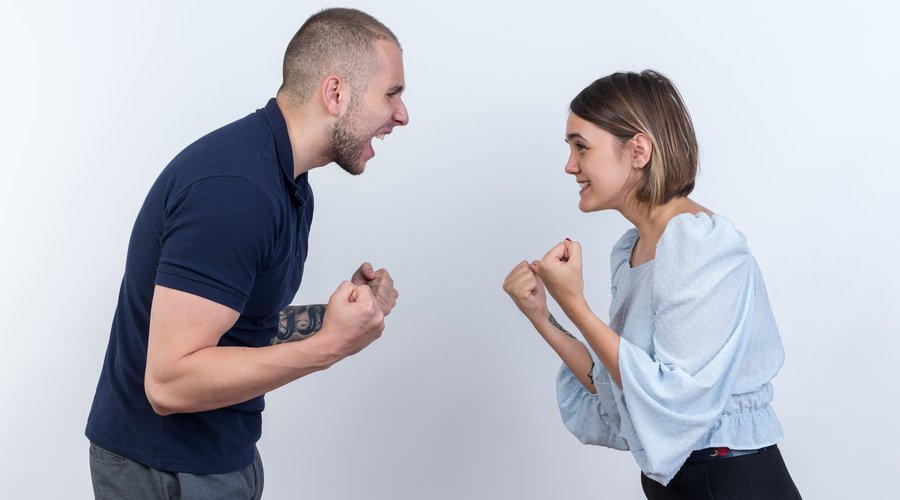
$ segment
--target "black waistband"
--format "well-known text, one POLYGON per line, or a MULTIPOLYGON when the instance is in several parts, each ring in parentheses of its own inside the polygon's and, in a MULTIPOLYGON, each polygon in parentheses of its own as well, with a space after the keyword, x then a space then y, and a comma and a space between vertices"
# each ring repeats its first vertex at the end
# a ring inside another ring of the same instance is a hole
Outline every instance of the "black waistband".
POLYGON ((725 447, 716 447, 693 451, 686 461, 688 463, 704 462, 734 458, 741 456, 760 454, 765 453, 776 448, 777 444, 754 450, 736 450, 725 447))

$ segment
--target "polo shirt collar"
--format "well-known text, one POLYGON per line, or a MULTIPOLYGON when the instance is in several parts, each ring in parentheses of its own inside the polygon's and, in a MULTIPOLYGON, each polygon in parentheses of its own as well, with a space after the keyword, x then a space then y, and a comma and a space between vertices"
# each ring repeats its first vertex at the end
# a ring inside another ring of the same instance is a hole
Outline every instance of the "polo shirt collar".
POLYGON ((293 193, 293 198, 302 205, 309 203, 311 191, 308 181, 308 172, 305 172, 295 179, 292 148, 285 120, 278 106, 275 98, 271 98, 265 106, 265 113, 274 135, 277 157, 285 178, 288 187, 293 193))

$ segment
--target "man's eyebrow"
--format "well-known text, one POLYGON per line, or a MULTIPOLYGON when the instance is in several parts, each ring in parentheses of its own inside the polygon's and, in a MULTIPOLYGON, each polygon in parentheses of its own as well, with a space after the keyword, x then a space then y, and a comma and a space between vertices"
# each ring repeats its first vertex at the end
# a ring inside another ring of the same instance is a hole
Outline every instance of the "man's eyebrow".
POLYGON ((399 93, 403 91, 404 89, 404 85, 398 84, 389 89, 388 93, 391 94, 399 93))

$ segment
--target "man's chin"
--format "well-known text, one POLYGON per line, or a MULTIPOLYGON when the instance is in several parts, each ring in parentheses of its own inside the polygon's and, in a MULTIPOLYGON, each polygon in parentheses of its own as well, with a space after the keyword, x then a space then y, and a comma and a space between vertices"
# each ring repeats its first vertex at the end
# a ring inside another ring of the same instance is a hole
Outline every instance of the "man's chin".
POLYGON ((365 162, 360 162, 356 164, 337 163, 339 166, 348 173, 355 176, 362 174, 365 170, 366 164, 365 162))

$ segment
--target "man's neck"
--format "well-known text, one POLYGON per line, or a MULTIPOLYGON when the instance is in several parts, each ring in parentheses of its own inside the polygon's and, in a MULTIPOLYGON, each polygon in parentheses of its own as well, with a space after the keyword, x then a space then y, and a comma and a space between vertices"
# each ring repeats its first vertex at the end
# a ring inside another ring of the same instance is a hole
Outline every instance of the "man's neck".
POLYGON ((277 95, 276 102, 286 124, 291 145, 295 178, 312 169, 326 165, 330 162, 327 146, 327 131, 323 125, 325 121, 320 118, 315 117, 315 111, 304 105, 296 105, 282 95, 277 95))

